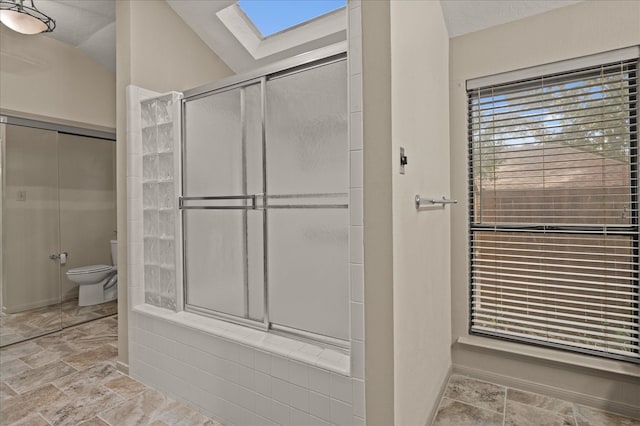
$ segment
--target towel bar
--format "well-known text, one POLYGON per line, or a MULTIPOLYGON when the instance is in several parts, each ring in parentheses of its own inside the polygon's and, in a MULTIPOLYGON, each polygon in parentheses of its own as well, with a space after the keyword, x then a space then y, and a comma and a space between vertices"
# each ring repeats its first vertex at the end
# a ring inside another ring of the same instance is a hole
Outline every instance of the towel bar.
POLYGON ((448 199, 444 196, 440 199, 421 197, 420 195, 416 195, 415 198, 416 209, 420 209, 422 207, 431 206, 435 206, 439 204, 443 208, 448 204, 457 204, 458 200, 448 199))

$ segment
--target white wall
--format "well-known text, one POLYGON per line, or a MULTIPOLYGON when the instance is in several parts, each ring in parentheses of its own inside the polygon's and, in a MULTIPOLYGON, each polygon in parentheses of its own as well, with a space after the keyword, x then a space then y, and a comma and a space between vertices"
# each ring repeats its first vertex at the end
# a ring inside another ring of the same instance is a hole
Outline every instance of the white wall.
POLYGON ((500 26, 454 38, 450 42, 451 181, 453 197, 462 202, 452 210, 452 243, 451 247, 452 269, 452 337, 454 341, 461 339, 453 348, 454 370, 517 386, 615 410, 639 415, 640 369, 635 365, 524 345, 468 335, 468 290, 467 159, 466 106, 465 80, 469 79, 640 44, 640 3, 635 1, 586 1, 500 26))
POLYGON ((0 109, 7 114, 37 118, 85 127, 113 130, 116 124, 115 113, 115 76, 76 48, 43 35, 25 35, 17 33, 0 25, 0 109))
POLYGON ((415 194, 439 198, 450 195, 449 174, 449 107, 448 103, 449 49, 448 34, 439 2, 391 1, 392 147, 391 160, 393 168, 393 274, 395 425, 423 425, 429 421, 439 402, 440 392, 448 377, 450 366, 450 211, 458 206, 432 210, 417 211, 414 202, 415 194), (405 175, 399 173, 399 147, 404 147, 408 156, 405 175))

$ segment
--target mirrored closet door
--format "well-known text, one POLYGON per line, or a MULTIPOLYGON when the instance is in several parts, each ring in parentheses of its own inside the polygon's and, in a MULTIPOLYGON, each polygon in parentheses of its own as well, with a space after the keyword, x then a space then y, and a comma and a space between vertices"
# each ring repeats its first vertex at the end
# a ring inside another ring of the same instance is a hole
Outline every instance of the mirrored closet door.
POLYGON ((2 245, 2 313, 0 319, 0 344, 6 345, 61 329, 60 250, 58 180, 59 176, 58 163, 57 131, 53 131, 13 125, 2 125, 0 132, 3 143, 2 245))
POLYGON ((79 284, 71 279, 68 271, 97 266, 114 269, 110 241, 115 239, 115 144, 112 140, 83 136, 35 127, 11 124, 0 124, 0 137, 2 144, 2 252, 0 291, 0 346, 4 346, 56 331, 60 329, 116 313, 117 300, 88 304, 79 302, 79 284))

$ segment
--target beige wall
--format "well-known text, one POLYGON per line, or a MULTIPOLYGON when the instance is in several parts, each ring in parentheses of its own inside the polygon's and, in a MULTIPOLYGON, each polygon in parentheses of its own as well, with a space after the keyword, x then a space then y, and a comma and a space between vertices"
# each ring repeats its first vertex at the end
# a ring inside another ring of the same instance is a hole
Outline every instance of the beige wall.
POLYGON ((5 113, 15 115, 35 116, 50 121, 70 122, 81 127, 115 128, 115 76, 110 72, 96 63, 76 48, 43 35, 22 35, 0 25, 0 109, 5 113))
POLYGON ((366 393, 367 423, 377 425, 415 425, 427 423, 437 405, 440 392, 450 370, 449 209, 417 212, 413 200, 416 194, 439 196, 449 195, 448 36, 439 2, 379 1, 362 3, 363 69, 364 190, 366 393), (405 175, 399 175, 399 149, 402 145, 408 151, 409 163, 405 175))
MULTIPOLYGON (((4 259, 4 253, 2 247, 2 242, 0 241, 0 310, 4 305, 4 301, 3 297, 4 289, 3 275, 4 273, 3 262, 1 259, 4 259)), ((0 123, 0 157, 3 157, 0 160, 4 159, 5 153, 2 147, 4 146, 4 142, 6 138, 6 125, 0 123)), ((3 213, 4 204, 3 197, 0 197, 0 224, 3 220, 3 213)), ((0 172, 4 173, 4 167, 3 161, 0 161, 0 172)))
POLYGON ((391 134, 391 71, 390 6, 388 1, 362 2, 362 107, 364 174, 364 224, 365 308, 365 370, 366 418, 369 425, 389 426, 394 423, 393 309, 392 191, 391 134))
MULTIPOLYGON (((500 26, 451 39, 450 46, 451 181, 453 196, 462 202, 452 210, 452 339, 467 338, 468 310, 467 184, 466 165, 467 149, 465 80, 468 79, 640 44, 640 3, 635 1, 587 1, 500 26)), ((640 411, 640 369, 627 363, 603 360, 547 349, 542 349, 473 336, 466 344, 455 344, 453 351, 454 368, 498 380, 519 382, 520 387, 527 386, 564 396, 627 412, 634 406, 640 411), (602 370, 627 371, 635 376, 594 371, 590 366, 597 366, 602 370), (504 353, 491 349, 500 346, 504 353), (578 362, 584 367, 572 367, 578 362), (547 361, 538 358, 545 357, 547 361)))
POLYGON ((131 83, 155 92, 182 91, 232 75, 232 71, 182 20, 164 0, 149 1, 143 0, 130 1, 131 24, 130 28, 131 52, 130 68, 131 72, 131 83))
POLYGON ((439 401, 440 391, 447 379, 451 364, 450 353, 450 216, 451 208, 420 211, 416 210, 414 200, 416 194, 434 197, 449 196, 449 109, 448 100, 449 60, 449 38, 439 2, 391 1, 392 145, 391 160, 393 168, 393 275, 395 425, 423 425, 428 422, 439 401), (404 176, 399 173, 399 147, 404 147, 408 156, 408 163, 404 176))
POLYGON ((118 258, 119 270, 119 331, 119 362, 124 366, 128 363, 127 306, 126 270, 127 256, 126 244, 127 238, 126 148, 126 101, 125 92, 127 85, 132 84, 157 92, 180 91, 224 78, 233 73, 180 18, 164 1, 123 0, 116 2, 117 83, 117 165, 118 211, 117 217, 119 250, 118 258))

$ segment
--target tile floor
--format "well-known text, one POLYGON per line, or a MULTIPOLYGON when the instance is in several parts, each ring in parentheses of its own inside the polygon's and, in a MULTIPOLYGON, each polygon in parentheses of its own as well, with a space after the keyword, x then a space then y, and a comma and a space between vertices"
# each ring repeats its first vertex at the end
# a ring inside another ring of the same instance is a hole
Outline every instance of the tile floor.
POLYGON ((592 408, 549 397, 474 379, 458 375, 452 375, 442 399, 433 426, 464 426, 468 425, 497 426, 634 426, 640 426, 640 419, 632 419, 592 408))
POLYGON ((95 305, 79 307, 77 299, 71 299, 60 304, 52 305, 11 314, 1 314, 0 319, 0 347, 18 342, 56 330, 111 315, 117 313, 117 300, 95 305))
MULTIPOLYGON (((190 425, 222 426, 187 406, 174 400, 132 379, 116 370, 115 365, 117 354, 117 318, 112 316, 69 328, 59 332, 5 348, 0 350, 0 424, 7 426, 28 425, 32 426, 63 425, 108 426, 149 425, 157 426, 190 425)), ((450 379, 433 424, 435 426, 463 426, 467 425, 500 426, 553 426, 557 425, 578 426, 640 426, 640 419, 632 419, 584 406, 454 374, 450 379)))
POLYGON ((150 425, 156 426, 191 425, 221 426, 215 422, 186 405, 171 399, 161 393, 138 382, 116 370, 115 365, 117 354, 117 318, 113 316, 80 325, 26 342, 10 346, 0 350, 0 424, 7 426, 27 425, 31 426, 62 425, 109 426, 150 425))

